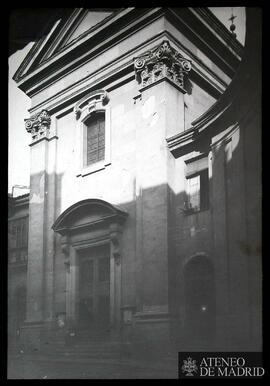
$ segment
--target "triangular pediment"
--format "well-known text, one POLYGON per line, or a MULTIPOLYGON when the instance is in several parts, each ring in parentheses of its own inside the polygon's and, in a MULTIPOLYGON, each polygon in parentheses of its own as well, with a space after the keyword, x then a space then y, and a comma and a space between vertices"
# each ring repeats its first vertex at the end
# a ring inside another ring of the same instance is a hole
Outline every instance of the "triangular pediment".
POLYGON ((55 58, 57 54, 62 52, 76 44, 84 36, 98 28, 109 19, 113 17, 119 10, 118 8, 112 8, 86 9, 79 8, 72 10, 66 8, 55 22, 53 26, 50 25, 49 30, 45 31, 41 39, 35 43, 23 62, 15 74, 13 79, 18 80, 29 73, 34 71, 44 63, 48 63, 51 58, 55 58))
POLYGON ((112 12, 104 11, 100 12, 87 10, 83 14, 80 21, 74 31, 71 31, 71 33, 64 43, 63 46, 68 44, 72 41, 77 38, 82 34, 90 29, 106 18, 108 16, 112 14, 112 12))

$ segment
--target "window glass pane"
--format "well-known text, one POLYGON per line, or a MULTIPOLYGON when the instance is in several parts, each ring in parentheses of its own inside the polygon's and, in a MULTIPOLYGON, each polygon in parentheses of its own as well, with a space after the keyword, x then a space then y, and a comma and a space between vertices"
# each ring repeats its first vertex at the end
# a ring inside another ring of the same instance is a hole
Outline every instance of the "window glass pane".
POLYGON ((89 165, 104 159, 105 141, 105 118, 104 114, 98 114, 93 116, 85 123, 87 127, 87 147, 86 151, 87 155, 86 160, 86 164, 89 165))
POLYGON ((202 210, 210 208, 209 207, 209 184, 208 169, 204 171, 203 171, 200 176, 201 191, 200 195, 201 205, 200 203, 201 207, 202 210))
POLYGON ((189 208, 198 209, 200 208, 200 176, 198 175, 199 176, 192 177, 188 179, 188 194, 189 204, 189 208))
POLYGON ((28 239, 28 218, 24 218, 20 219, 9 222, 9 229, 8 236, 9 248, 18 248, 27 247, 28 239))
POLYGON ((100 149, 102 150, 99 150, 98 157, 99 161, 100 160, 104 159, 104 149, 100 149))

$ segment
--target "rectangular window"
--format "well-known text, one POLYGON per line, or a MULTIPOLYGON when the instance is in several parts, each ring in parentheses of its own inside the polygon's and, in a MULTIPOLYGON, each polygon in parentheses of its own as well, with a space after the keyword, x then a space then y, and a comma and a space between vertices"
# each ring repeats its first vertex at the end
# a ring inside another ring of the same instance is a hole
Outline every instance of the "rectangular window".
POLYGON ((188 208, 191 209, 198 210, 200 207, 200 175, 197 175, 197 176, 189 178, 188 181, 188 208))
POLYGON ((28 241, 28 218, 23 218, 15 220, 9 222, 9 248, 12 249, 16 249, 23 248, 27 247, 28 241))
POLYGON ((105 155, 105 114, 95 114, 94 116, 90 117, 88 121, 85 123, 87 132, 86 133, 86 165, 84 166, 88 166, 104 159, 105 155))
POLYGON ((209 209, 209 185, 208 168, 195 175, 187 176, 187 199, 185 207, 187 213, 196 211, 205 210, 209 209))
POLYGON ((209 180, 208 169, 200 173, 200 208, 201 210, 205 210, 209 209, 209 180))

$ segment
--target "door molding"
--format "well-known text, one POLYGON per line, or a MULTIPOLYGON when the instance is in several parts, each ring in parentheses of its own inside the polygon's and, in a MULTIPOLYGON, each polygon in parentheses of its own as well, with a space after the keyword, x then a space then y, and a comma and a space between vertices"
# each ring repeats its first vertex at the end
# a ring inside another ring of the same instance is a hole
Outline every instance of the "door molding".
POLYGON ((109 244, 110 256, 110 326, 116 329, 120 328, 121 322, 121 262, 122 258, 121 251, 121 244, 123 229, 123 225, 128 215, 127 213, 112 205, 102 200, 94 199, 90 199, 81 201, 73 205, 60 215, 52 227, 53 230, 61 235, 61 249, 66 270, 66 316, 69 321, 76 324, 78 317, 78 312, 76 304, 79 294, 78 292, 79 276, 78 251, 80 250, 102 245, 109 244))

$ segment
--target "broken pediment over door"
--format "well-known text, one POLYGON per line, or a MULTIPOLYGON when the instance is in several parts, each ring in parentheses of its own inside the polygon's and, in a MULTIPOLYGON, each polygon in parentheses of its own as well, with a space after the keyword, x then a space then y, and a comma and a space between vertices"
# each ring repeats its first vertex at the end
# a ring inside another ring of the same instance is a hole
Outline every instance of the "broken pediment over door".
POLYGON ((70 234, 74 231, 85 228, 94 227, 100 224, 108 227, 112 224, 120 224, 124 223, 128 214, 115 206, 114 206, 107 202, 99 199, 88 199, 77 202, 73 205, 65 210, 57 219, 53 225, 52 228, 54 231, 62 235, 70 234))

